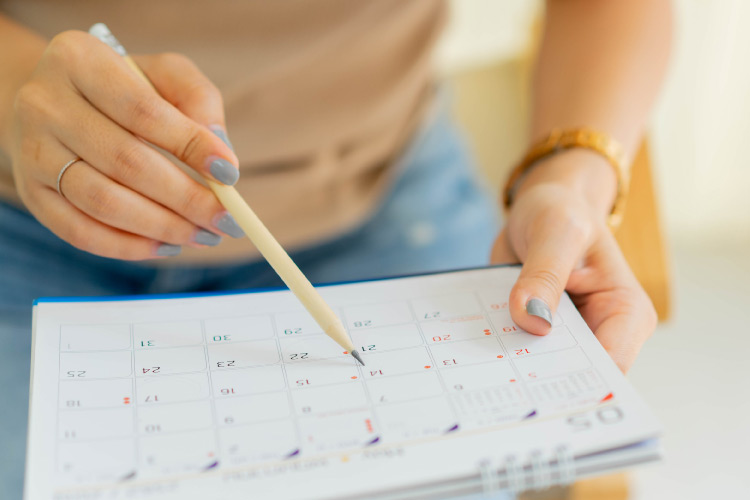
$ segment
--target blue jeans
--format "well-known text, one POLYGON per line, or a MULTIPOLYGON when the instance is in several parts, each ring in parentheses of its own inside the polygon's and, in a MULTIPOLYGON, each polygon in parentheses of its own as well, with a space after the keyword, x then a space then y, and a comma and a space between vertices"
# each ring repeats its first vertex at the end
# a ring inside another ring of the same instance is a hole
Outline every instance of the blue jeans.
MULTIPOLYGON (((497 207, 493 197, 479 185, 473 162, 462 139, 447 113, 438 114, 423 127, 399 161, 400 171, 389 194, 373 216, 359 228, 339 238, 295 253, 292 257, 311 281, 319 283, 477 266, 487 264, 491 245, 498 230, 497 207)), ((0 203, 0 402, 0 498, 21 498, 24 464, 29 382, 32 300, 41 296, 77 296, 137 294, 242 289, 283 285, 272 270, 263 260, 228 266, 157 268, 146 265, 97 257, 78 250, 56 237, 25 211, 0 203)))

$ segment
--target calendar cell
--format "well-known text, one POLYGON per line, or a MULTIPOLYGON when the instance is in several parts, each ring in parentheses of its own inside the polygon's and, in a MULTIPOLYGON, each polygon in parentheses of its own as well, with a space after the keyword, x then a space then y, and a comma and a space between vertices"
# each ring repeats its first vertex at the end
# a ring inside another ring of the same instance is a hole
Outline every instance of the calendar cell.
POLYGON ((452 398, 461 420, 468 428, 479 427, 520 420, 534 411, 534 407, 524 394, 519 384, 510 384, 505 386, 475 391, 455 393, 452 398))
POLYGON ((502 336, 502 342, 511 357, 516 358, 564 349, 574 346, 576 342, 566 327, 562 326, 554 329, 545 336, 540 336, 527 333, 521 333, 502 336))
POLYGON ((447 400, 443 398, 433 398, 388 405, 383 405, 376 408, 378 419, 385 435, 391 440, 408 439, 445 434, 459 422, 453 413, 447 400))
POLYGON ((142 436, 139 440, 139 475, 146 477, 158 476, 162 474, 188 472, 197 472, 211 468, 217 461, 217 447, 214 429, 195 431, 188 434, 184 433, 142 436))
POLYGON ((205 355, 203 346, 197 346, 195 347, 188 347, 157 349, 152 349, 136 350, 135 355, 135 366, 136 376, 153 376, 202 371, 206 369, 205 355))
POLYGON ((436 371, 432 370, 424 370, 424 372, 392 377, 374 378, 367 382, 368 391, 374 404, 394 403, 417 400, 437 396, 444 392, 436 371))
POLYGON ((503 310, 496 312, 491 312, 489 315, 490 320, 494 326, 497 332, 501 335, 506 335, 526 332, 522 328, 513 322, 509 310, 503 310))
POLYGON ((417 372, 434 369, 433 364, 427 352, 424 347, 413 348, 379 353, 366 353, 363 358, 366 364, 362 369, 366 380, 369 380, 386 376, 417 372))
POLYGON ((346 316, 348 328, 352 330, 364 328, 384 326, 412 322, 412 316, 407 302, 389 302, 387 303, 372 304, 346 307, 344 310, 346 316))
POLYGON ((285 368, 287 375, 289 386, 292 388, 305 388, 347 382, 352 382, 360 379, 360 375, 355 364, 357 362, 349 356, 341 358, 333 358, 322 361, 312 361, 305 363, 287 364, 285 368))
POLYGON ((292 395, 293 407, 298 416, 320 415, 323 414, 366 408, 368 403, 364 390, 361 384, 353 384, 342 384, 313 388, 303 391, 295 391, 292 395))
POLYGON ((216 417, 219 425, 226 426, 248 424, 271 420, 287 418, 290 414, 289 401, 286 393, 281 392, 215 400, 216 417))
MULTIPOLYGON (((505 309, 501 309, 489 313, 489 318, 497 330, 501 335, 521 333, 525 331, 513 321, 509 310, 505 309)), ((561 317, 557 312, 553 316, 553 320, 552 324, 553 328, 561 326, 564 323, 561 317)))
POLYGON ((88 409, 126 406, 132 403, 133 398, 132 381, 128 379, 96 380, 81 380, 71 379, 60 382, 58 405, 60 409, 88 409))
POLYGON ((191 320, 187 321, 175 321, 134 324, 134 339, 136 349, 145 349, 157 347, 176 347, 202 344, 202 335, 200 321, 196 320, 191 320))
POLYGON ((167 375, 160 377, 143 377, 136 380, 137 402, 144 405, 152 404, 184 402, 205 399, 210 395, 207 373, 191 373, 178 375, 167 375))
POLYGON ((144 404, 138 406, 138 432, 147 435, 157 435, 165 433, 193 430, 211 427, 213 422, 210 401, 198 401, 194 402, 164 405, 152 405, 144 404))
POLYGON ((130 349, 130 329, 128 324, 115 324, 113 325, 62 325, 60 328, 60 352, 77 351, 93 351, 130 349))
POLYGON ((277 330, 280 337, 290 337, 302 335, 318 334, 322 334, 323 331, 311 315, 306 311, 292 311, 294 312, 279 313, 275 315, 277 330))
POLYGON ((214 396, 219 397, 241 396, 279 390, 283 390, 285 386, 284 376, 282 367, 277 365, 266 366, 234 370, 218 371, 211 372, 211 378, 214 396))
POLYGON ((342 348, 335 342, 326 336, 292 336, 279 339, 283 358, 286 363, 295 363, 304 362, 310 360, 317 360, 336 357, 342 357, 346 355, 342 348))
POLYGON ((232 318, 209 319, 205 321, 206 335, 207 344, 220 343, 235 342, 266 339, 273 337, 273 327, 269 316, 245 316, 232 318))
POLYGON ((496 338, 490 337, 445 344, 434 344, 430 346, 430 350, 438 367, 443 368, 447 368, 487 362, 496 362, 505 358, 505 354, 496 338))
POLYGON ((452 294, 412 300, 416 318, 420 321, 449 318, 454 317, 475 315, 481 311, 481 307, 472 293, 462 293, 460 294, 452 294))
POLYGON ((422 339, 416 324, 410 323, 408 324, 367 329, 352 332, 351 336, 354 347, 364 353, 385 351, 396 349, 402 349, 417 346, 422 344, 422 339))
POLYGON ((462 366, 449 370, 444 370, 441 374, 449 392, 475 391, 497 386, 506 383, 516 383, 517 377, 509 361, 505 360, 498 362, 488 363, 466 366, 462 366))
POLYGON ((607 396, 609 390, 594 369, 536 381, 528 384, 530 394, 537 406, 546 411, 556 411, 598 403, 607 396))
POLYGON ((211 371, 227 369, 257 366, 274 364, 279 362, 279 354, 277 345, 274 339, 265 340, 232 344, 216 344, 208 346, 208 354, 211 371))
POLYGON ((323 416, 314 416, 298 419, 302 449, 302 453, 330 451, 347 448, 364 446, 379 438, 379 430, 375 425, 375 421, 370 410, 349 412, 323 416))
POLYGON ((552 353, 515 359, 513 360, 522 377, 528 380, 534 380, 540 378, 556 376, 569 372, 574 372, 585 369, 590 367, 591 363, 580 348, 574 348, 567 350, 559 351, 552 353))
POLYGON ((58 443, 57 466, 58 472, 70 483, 89 481, 91 482, 118 481, 133 473, 136 469, 135 444, 131 438, 98 441, 76 442, 68 441, 58 443))
POLYGON ((79 380, 124 377, 130 376, 132 372, 131 361, 131 355, 130 351, 104 351, 106 352, 68 353, 60 353, 60 378, 67 380, 79 380))
POLYGON ((133 435, 133 410, 129 408, 121 408, 107 409, 71 411, 60 411, 58 418, 58 436, 60 440, 71 441, 93 439, 118 438, 133 435))
POLYGON ((473 316, 465 316, 446 320, 442 320, 427 322, 420 324, 428 344, 438 344, 448 342, 488 337, 494 335, 489 323, 482 315, 475 315, 473 316))
POLYGON ((259 424, 236 426, 228 426, 219 429, 219 439, 221 443, 222 457, 227 460, 233 465, 247 464, 269 460, 279 460, 290 456, 299 450, 295 426, 291 420, 279 420, 266 422, 259 424))
POLYGON ((479 290, 478 293, 480 300, 485 309, 489 311, 506 311, 509 307, 509 295, 508 290, 512 289, 513 283, 511 282, 506 288, 500 284, 497 288, 479 290))

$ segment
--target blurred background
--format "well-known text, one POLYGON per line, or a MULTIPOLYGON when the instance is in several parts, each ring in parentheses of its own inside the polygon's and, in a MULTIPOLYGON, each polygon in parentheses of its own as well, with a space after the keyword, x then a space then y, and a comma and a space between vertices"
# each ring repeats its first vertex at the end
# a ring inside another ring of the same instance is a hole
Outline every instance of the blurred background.
MULTIPOLYGON (((662 321, 628 377, 663 422, 666 459, 662 464, 642 468, 610 480, 610 494, 633 499, 750 498, 750 473, 747 456, 750 445, 750 364, 746 360, 750 347, 750 115, 750 7, 746 0, 674 0, 675 34, 671 64, 647 137, 655 210, 644 218, 632 226, 636 236, 641 224, 644 232, 635 249, 650 247, 641 266, 658 275, 657 294, 663 294, 662 321), (656 239, 646 226, 658 231, 656 239)), ((452 0, 452 19, 439 48, 437 64, 452 88, 455 110, 489 184, 495 189, 525 149, 529 107, 528 86, 533 55, 543 16, 542 0, 452 0)))

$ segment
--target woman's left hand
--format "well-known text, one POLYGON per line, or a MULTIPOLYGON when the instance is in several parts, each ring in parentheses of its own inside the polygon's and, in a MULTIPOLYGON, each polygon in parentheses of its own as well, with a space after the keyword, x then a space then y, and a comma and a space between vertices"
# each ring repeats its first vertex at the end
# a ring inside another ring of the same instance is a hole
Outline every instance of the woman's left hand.
POLYGON ((551 321, 563 291, 567 292, 598 339, 621 370, 625 372, 630 368, 642 346, 655 329, 657 317, 651 301, 631 271, 600 211, 593 208, 580 193, 564 184, 546 179, 523 187, 516 196, 505 227, 495 243, 491 257, 492 263, 523 262, 522 271, 511 293, 509 305, 513 321, 525 330, 536 335, 545 335, 551 330, 551 321), (538 299, 529 305, 531 299, 538 299))

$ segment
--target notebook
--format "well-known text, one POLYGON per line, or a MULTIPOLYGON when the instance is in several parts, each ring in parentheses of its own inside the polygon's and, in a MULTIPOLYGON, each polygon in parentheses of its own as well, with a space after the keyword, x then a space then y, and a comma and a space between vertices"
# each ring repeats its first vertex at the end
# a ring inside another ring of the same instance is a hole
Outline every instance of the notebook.
POLYGON ((366 365, 361 367, 321 330, 288 290, 273 290, 218 294, 40 299, 34 305, 33 352, 25 499, 62 499, 447 498, 479 492, 539 489, 660 459, 659 423, 599 344, 567 296, 563 297, 547 337, 527 334, 511 320, 506 300, 520 269, 514 265, 323 286, 318 289, 343 320, 366 365))

